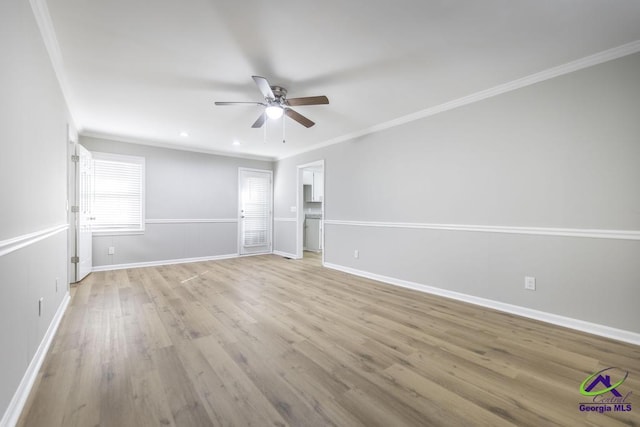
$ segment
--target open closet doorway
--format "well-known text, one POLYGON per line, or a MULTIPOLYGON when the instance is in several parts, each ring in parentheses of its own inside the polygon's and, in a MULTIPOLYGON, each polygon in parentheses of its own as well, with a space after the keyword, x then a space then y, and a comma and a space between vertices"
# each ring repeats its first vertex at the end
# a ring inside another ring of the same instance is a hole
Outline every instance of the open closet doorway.
POLYGON ((324 159, 297 166, 297 245, 297 258, 304 258, 317 259, 319 263, 324 261, 323 253, 324 247, 324 213, 325 203, 324 190, 325 176, 324 159))

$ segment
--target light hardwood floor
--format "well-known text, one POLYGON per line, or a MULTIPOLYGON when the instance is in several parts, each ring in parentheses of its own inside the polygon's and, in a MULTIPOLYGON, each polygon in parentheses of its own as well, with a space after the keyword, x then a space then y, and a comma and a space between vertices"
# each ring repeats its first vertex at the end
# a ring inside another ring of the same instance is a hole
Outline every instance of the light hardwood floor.
POLYGON ((94 273, 73 289, 72 300, 40 372, 19 424, 23 426, 198 426, 221 425, 250 426, 461 426, 640 425, 640 347, 625 344, 458 302, 387 285, 322 268, 316 255, 298 261, 267 255, 219 261, 94 273), (579 412, 579 385, 589 374, 614 365, 630 372, 620 391, 631 392, 632 412, 588 413, 579 412))

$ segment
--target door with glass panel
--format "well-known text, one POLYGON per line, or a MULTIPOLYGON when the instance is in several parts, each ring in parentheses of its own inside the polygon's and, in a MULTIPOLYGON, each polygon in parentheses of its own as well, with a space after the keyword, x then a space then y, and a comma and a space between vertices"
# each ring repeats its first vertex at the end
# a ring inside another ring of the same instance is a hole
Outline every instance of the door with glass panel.
POLYGON ((239 253, 242 255, 271 252, 272 246, 272 171, 239 168, 239 253))

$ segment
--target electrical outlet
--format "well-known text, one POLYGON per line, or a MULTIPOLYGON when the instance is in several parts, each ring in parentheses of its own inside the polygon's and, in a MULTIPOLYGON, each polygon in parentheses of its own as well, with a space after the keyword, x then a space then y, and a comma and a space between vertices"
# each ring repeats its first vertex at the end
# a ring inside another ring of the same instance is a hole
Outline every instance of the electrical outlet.
POLYGON ((354 258, 358 259, 359 257, 359 250, 355 249, 357 250, 354 250, 354 258))
POLYGON ((115 253, 115 247, 111 246, 109 247, 108 248, 108 255, 114 255, 115 253))
POLYGON ((45 298, 41 297, 38 302, 38 316, 41 317, 43 308, 43 303, 44 299, 45 298))
POLYGON ((535 291, 536 289, 536 281, 535 277, 531 277, 527 276, 528 277, 525 277, 524 285, 524 289, 529 290, 535 291))

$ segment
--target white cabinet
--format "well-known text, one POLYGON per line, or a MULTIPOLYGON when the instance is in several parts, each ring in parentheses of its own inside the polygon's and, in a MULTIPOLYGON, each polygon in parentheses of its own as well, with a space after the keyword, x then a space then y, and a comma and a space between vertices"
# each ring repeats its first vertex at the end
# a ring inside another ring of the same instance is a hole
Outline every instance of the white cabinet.
POLYGON ((310 186, 310 191, 305 193, 305 201, 312 202, 322 202, 324 197, 324 176, 323 172, 319 172, 304 170, 303 173, 303 185, 310 186))
POLYGON ((322 202, 324 193, 324 176, 323 172, 314 172, 313 175, 312 196, 312 200, 318 202, 322 202))
POLYGON ((305 218, 304 243, 304 249, 311 251, 319 251, 322 249, 321 234, 322 221, 317 218, 305 218))
POLYGON ((313 172, 309 170, 303 170, 303 185, 313 185, 313 172))

